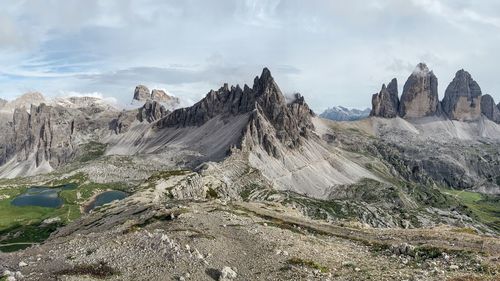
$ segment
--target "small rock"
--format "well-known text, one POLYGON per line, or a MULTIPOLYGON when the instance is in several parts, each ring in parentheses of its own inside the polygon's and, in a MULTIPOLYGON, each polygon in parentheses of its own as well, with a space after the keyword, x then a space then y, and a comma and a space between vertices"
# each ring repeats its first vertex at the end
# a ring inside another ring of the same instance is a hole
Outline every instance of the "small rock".
POLYGON ((221 271, 219 278, 219 281, 229 281, 235 279, 237 276, 237 274, 231 267, 225 266, 221 271))
POLYGON ((361 269, 357 267, 353 270, 355 270, 357 272, 361 271, 361 269))
POLYGON ((28 265, 28 264, 23 261, 19 262, 18 266, 19 264, 19 267, 24 267, 28 265))
POLYGON ((450 270, 458 270, 459 268, 459 266, 455 265, 450 265, 449 269, 450 267, 450 270))
POLYGON ((22 279, 24 277, 22 273, 20 271, 16 271, 14 276, 15 276, 16 279, 22 279))
POLYGON ((16 278, 14 276, 10 276, 6 278, 6 281, 16 281, 16 278))
POLYGON ((3 276, 8 276, 12 275, 12 272, 8 270, 4 270, 2 277, 3 276))

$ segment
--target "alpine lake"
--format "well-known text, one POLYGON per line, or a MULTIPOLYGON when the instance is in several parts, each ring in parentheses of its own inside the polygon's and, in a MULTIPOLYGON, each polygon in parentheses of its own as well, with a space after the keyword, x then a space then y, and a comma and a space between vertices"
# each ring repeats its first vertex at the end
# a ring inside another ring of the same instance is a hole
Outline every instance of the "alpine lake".
POLYGON ((18 187, 12 186, 0 188, 0 252, 13 252, 43 242, 49 235, 60 227, 79 218, 82 214, 91 212, 102 206, 117 200, 122 200, 129 195, 123 191, 123 185, 116 183, 107 184, 91 183, 83 179, 81 175, 77 175, 72 178, 66 179, 67 183, 57 182, 57 184, 37 185, 18 187))

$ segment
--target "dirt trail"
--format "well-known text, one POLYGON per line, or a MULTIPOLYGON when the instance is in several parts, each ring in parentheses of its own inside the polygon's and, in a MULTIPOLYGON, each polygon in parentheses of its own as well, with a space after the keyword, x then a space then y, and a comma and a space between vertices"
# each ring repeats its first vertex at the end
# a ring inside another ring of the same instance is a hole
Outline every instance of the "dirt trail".
POLYGON ((453 232, 451 228, 417 229, 359 229, 340 226, 312 220, 303 217, 286 215, 286 213, 293 213, 279 207, 257 203, 243 202, 234 202, 233 205, 237 208, 246 210, 264 218, 299 227, 323 234, 349 239, 371 244, 388 245, 403 243, 405 242, 417 246, 428 246, 450 251, 468 251, 482 253, 492 256, 496 256, 500 254, 500 239, 495 237, 467 234, 465 233, 453 232))

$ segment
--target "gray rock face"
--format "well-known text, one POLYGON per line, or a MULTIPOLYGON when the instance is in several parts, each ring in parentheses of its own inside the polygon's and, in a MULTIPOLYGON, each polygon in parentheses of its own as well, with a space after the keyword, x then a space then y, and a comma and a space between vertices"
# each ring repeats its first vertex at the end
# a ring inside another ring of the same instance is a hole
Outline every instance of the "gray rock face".
POLYGON ((370 112, 370 116, 377 116, 387 118, 393 118, 398 116, 399 100, 398 93, 397 80, 394 78, 387 86, 383 85, 381 91, 377 94, 372 95, 372 111, 370 112))
POLYGON ((151 93, 149 89, 146 86, 142 85, 137 85, 134 91, 134 95, 133 99, 136 100, 141 101, 145 101, 149 99, 151 99, 151 93))
POLYGON ((438 115, 440 111, 440 106, 437 87, 438 87, 438 81, 432 70, 431 72, 424 63, 420 63, 409 77, 404 86, 400 102, 399 115, 404 118, 414 118, 438 115))
MULTIPOLYGON (((80 145, 92 141, 100 142, 104 136, 109 135, 114 129, 112 122, 119 112, 98 105, 78 108, 57 105, 49 106, 43 103, 39 105, 32 104, 27 110, 25 106, 17 107, 10 113, 5 113, 0 116, 0 131, 0 167, 13 158, 22 168, 16 169, 15 174, 22 176, 29 175, 32 168, 43 166, 45 171, 50 168, 56 168, 72 161, 79 152, 85 152, 80 150, 80 145)), ((133 115, 133 119, 136 119, 137 111, 133 115)))
POLYGON ((150 101, 149 99, 144 105, 144 106, 139 109, 138 118, 139 121, 142 122, 146 121, 150 123, 151 123, 164 117, 168 114, 168 112, 163 105, 155 101, 150 101))
POLYGON ((462 69, 457 72, 454 79, 447 87, 444 98, 442 102, 442 109, 451 120, 469 121, 480 119, 481 111, 480 103, 481 95, 481 90, 477 82, 473 80, 470 74, 462 69))
POLYGON ((483 96, 482 95, 480 107, 481 105, 481 113, 483 114, 489 119, 497 123, 500 123, 500 111, 499 106, 496 106, 493 99, 489 94, 483 96))
POLYGON ((136 111, 123 111, 119 113, 118 117, 111 120, 108 125, 109 125, 109 129, 113 131, 115 134, 119 134, 124 133, 128 131, 131 125, 138 117, 139 113, 136 113, 136 111))
POLYGON ((242 90, 239 85, 230 87, 226 84, 217 91, 211 91, 199 102, 190 107, 176 110, 157 123, 158 128, 199 126, 216 116, 223 116, 227 117, 242 114, 251 113, 249 123, 246 131, 256 143, 263 144, 267 152, 274 155, 275 151, 272 139, 277 139, 286 145, 292 147, 300 145, 300 137, 307 137, 313 126, 311 119, 312 113, 301 94, 296 94, 293 101, 288 103, 267 68, 264 68, 261 76, 254 79, 254 84, 252 88, 245 85, 242 90), (266 125, 271 123, 271 127, 266 125))
POLYGON ((71 157, 74 150, 72 141, 72 137, 74 130, 74 122, 68 112, 62 108, 57 110, 52 107, 42 104, 38 106, 32 105, 29 112, 24 108, 16 108, 13 116, 13 120, 10 124, 10 133, 7 140, 1 141, 6 147, 4 155, 0 160, 0 164, 4 164, 15 153, 17 157, 17 161, 23 161, 33 156, 37 167, 43 163, 41 162, 47 161, 54 166, 58 166, 67 162, 71 157), (13 143, 7 142, 9 138, 13 143))
POLYGON ((151 99, 154 101, 171 105, 178 105, 179 103, 179 99, 176 97, 171 96, 166 93, 165 91, 161 90, 153 89, 151 93, 151 99))
POLYGON ((177 107, 180 103, 179 98, 168 95, 165 91, 156 89, 154 89, 150 92, 146 86, 142 85, 138 85, 135 89, 134 94, 134 100, 141 101, 155 101, 165 105, 171 108, 177 107))
POLYGON ((0 109, 2 109, 7 103, 7 101, 3 99, 0 98, 0 109))

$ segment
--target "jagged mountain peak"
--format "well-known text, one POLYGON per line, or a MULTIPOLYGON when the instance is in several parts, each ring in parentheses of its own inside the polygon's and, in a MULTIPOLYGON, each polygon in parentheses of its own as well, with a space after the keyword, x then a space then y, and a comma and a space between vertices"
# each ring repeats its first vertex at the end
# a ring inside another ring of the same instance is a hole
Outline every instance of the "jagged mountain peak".
POLYGON ((150 91, 148 87, 144 85, 137 85, 134 91, 133 100, 141 102, 155 101, 162 104, 165 108, 172 109, 179 107, 180 102, 179 98, 169 94, 165 91, 160 89, 154 89, 150 91))
MULTIPOLYGON (((229 87, 227 83, 217 90, 210 90, 204 98, 192 106, 176 110, 171 114, 159 122, 159 127, 192 126, 199 126, 215 116, 220 115, 231 115, 244 114, 256 109, 258 103, 260 107, 270 119, 275 119, 287 106, 287 102, 285 97, 274 80, 269 69, 264 68, 260 76, 255 77, 254 84, 252 88, 245 84, 242 90, 239 85, 229 87)), ((295 98, 296 102, 306 103, 300 95, 295 98)))
POLYGON ((157 122, 155 126, 159 129, 170 127, 186 127, 201 126, 215 117, 224 118, 230 121, 231 116, 247 115, 249 127, 243 131, 248 132, 246 139, 251 139, 254 144, 266 144, 266 150, 273 154, 270 142, 279 141, 290 147, 294 147, 300 144, 300 137, 307 137, 313 126, 311 119, 313 113, 301 95, 295 94, 292 102, 288 102, 273 78, 269 69, 264 68, 261 75, 256 77, 252 89, 245 85, 242 90, 238 85, 229 87, 227 83, 217 90, 210 90, 205 97, 193 106, 176 110, 157 122))
POLYGON ((395 77, 387 86, 384 83, 379 93, 374 94, 372 97, 372 109, 370 113, 371 116, 378 116, 382 117, 391 118, 396 117, 398 113, 399 102, 397 81, 395 77))
POLYGON ((480 102, 481 90, 477 82, 473 80, 472 75, 463 69, 460 69, 446 89, 444 98, 442 101, 442 107, 444 111, 450 119, 455 120, 470 121, 479 119, 481 114, 480 102))
POLYGON ((425 63, 419 63, 413 72, 408 78, 403 88, 403 92, 400 100, 399 115, 404 118, 416 118, 437 115, 440 113, 440 104, 438 96, 438 80, 432 71, 431 72, 425 63))
POLYGON ((421 77, 424 77, 428 75, 432 72, 425 63, 422 62, 418 64, 417 65, 414 70, 412 74, 413 75, 421 77))

